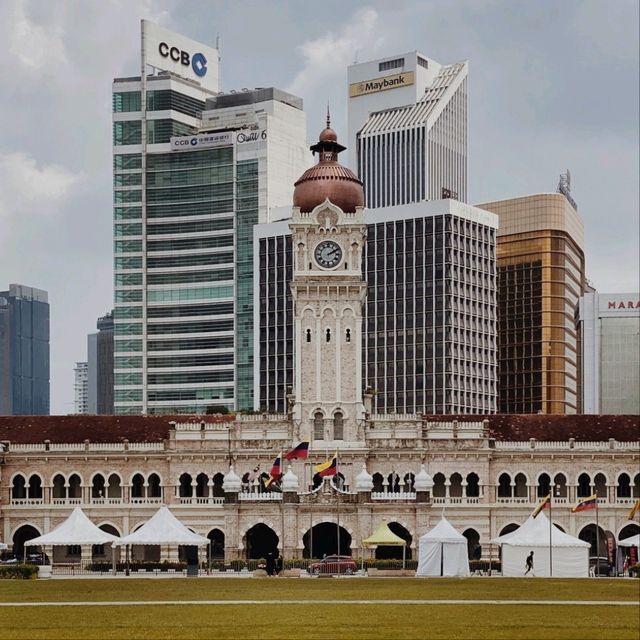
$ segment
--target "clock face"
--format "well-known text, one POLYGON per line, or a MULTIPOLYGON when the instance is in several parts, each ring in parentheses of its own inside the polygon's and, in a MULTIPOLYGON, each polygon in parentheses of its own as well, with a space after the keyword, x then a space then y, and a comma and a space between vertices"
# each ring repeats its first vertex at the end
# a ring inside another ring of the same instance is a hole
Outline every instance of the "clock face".
POLYGON ((321 242, 316 246, 314 254, 316 262, 322 267, 327 268, 332 268, 340 263, 342 256, 342 249, 337 243, 329 240, 326 240, 321 242))

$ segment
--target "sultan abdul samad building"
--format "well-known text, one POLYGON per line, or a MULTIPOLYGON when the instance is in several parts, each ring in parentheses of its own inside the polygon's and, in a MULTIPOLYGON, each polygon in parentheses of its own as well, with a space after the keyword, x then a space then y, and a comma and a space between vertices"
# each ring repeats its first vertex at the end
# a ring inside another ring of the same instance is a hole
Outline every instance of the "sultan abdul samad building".
MULTIPOLYGON (((554 490, 554 521, 565 531, 596 543, 594 511, 570 514, 571 504, 598 491, 601 546, 608 531, 618 540, 637 532, 639 527, 626 519, 631 505, 640 495, 639 421, 637 416, 469 415, 374 415, 370 396, 362 393, 361 362, 362 316, 366 287, 361 268, 365 237, 363 185, 351 171, 338 163, 339 144, 333 130, 326 128, 313 148, 320 160, 296 182, 291 229, 295 266, 291 283, 295 320, 295 383, 286 414, 189 417, 79 416, 0 418, 0 538, 21 554, 24 541, 55 528, 78 504, 97 525, 114 534, 125 535, 137 528, 165 503, 186 526, 211 539, 214 559, 260 558, 276 548, 287 558, 308 557, 311 543, 314 557, 337 552, 348 553, 358 554, 362 538, 369 536, 383 519, 408 542, 415 558, 417 539, 440 519, 442 512, 469 540, 469 554, 488 556, 488 540, 524 522, 541 497, 554 490), (311 441, 309 459, 293 461, 282 479, 281 491, 264 491, 259 477, 269 471, 274 457, 303 440, 311 441), (313 466, 338 452, 338 477, 324 482, 313 475, 313 466)), ((134 548, 134 559, 176 559, 178 549, 134 548)), ((80 548, 56 549, 54 560, 80 560, 80 548)), ((94 546, 94 560, 109 559, 110 551, 94 546)))

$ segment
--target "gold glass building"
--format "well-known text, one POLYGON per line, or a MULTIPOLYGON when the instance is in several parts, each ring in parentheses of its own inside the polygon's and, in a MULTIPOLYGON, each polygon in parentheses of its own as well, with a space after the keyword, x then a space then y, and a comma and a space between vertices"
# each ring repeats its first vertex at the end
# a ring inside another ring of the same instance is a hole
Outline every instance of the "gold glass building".
POLYGON ((575 208, 565 196, 559 193, 544 193, 476 205, 500 216, 497 244, 498 285, 499 407, 500 413, 526 413, 567 414, 580 412, 581 349, 576 317, 579 299, 584 289, 584 234, 583 223, 575 208))

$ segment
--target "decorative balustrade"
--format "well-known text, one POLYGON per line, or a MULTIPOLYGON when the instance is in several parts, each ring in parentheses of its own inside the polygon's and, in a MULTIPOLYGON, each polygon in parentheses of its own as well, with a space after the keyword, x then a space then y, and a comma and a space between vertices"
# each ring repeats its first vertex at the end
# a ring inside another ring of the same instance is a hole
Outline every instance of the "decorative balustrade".
POLYGON ((89 504, 93 506, 110 505, 119 505, 123 504, 123 499, 120 497, 98 497, 90 499, 89 504))
POLYGON ((531 504, 529 497, 498 497, 495 501, 499 504, 531 504))
POLYGON ((480 504, 484 499, 483 497, 432 497, 432 504, 480 504))
POLYGON ((160 497, 130 497, 130 504, 141 505, 160 505, 163 503, 163 499, 160 497))
POLYGON ((188 505, 223 505, 225 500, 224 497, 178 497, 179 504, 188 505))
POLYGON ((238 494, 239 501, 248 501, 269 502, 282 501, 282 494, 278 492, 265 492, 247 491, 243 491, 238 494))
POLYGON ((11 498, 11 506, 38 506, 43 504, 44 502, 43 498, 11 498))
POLYGON ((371 495, 372 500, 389 500, 393 501, 412 500, 416 499, 416 492, 407 492, 403 491, 399 492, 388 492, 382 491, 380 492, 372 492, 371 495))
POLYGON ((64 506, 73 505, 83 505, 83 499, 78 497, 79 498, 52 498, 52 505, 66 505, 64 506))

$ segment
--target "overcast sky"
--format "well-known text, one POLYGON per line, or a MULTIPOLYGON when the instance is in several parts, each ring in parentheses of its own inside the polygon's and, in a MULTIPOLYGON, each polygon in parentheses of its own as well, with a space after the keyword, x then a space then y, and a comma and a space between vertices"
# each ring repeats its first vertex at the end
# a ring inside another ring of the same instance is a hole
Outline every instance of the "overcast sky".
POLYGON ((346 140, 346 68, 349 63, 415 50, 445 64, 468 58, 470 131, 469 191, 471 203, 555 190, 560 172, 572 170, 572 191, 585 224, 587 275, 601 292, 638 290, 639 239, 638 214, 638 0, 399 0, 366 2, 335 0, 317 2, 273 0, 194 1, 2 0, 0 7, 0 78, 0 290, 15 282, 48 290, 51 309, 51 413, 73 412, 73 362, 86 359, 86 333, 94 331, 96 318, 112 308, 111 78, 139 73, 139 19, 144 17, 212 46, 219 34, 222 53, 222 89, 274 85, 303 97, 312 140, 323 126, 324 107, 329 99, 338 136, 346 140))

